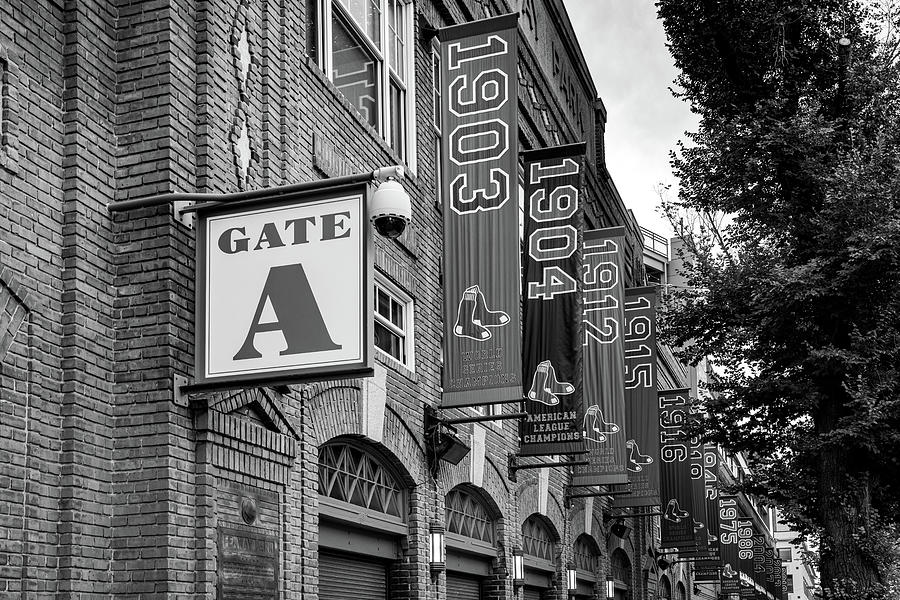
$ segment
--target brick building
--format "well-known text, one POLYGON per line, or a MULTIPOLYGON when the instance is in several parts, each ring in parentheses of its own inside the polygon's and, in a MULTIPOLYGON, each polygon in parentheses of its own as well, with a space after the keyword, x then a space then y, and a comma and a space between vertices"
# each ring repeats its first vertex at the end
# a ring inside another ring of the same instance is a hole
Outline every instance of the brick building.
MULTIPOLYGON (((588 164, 584 190, 590 227, 627 226, 627 286, 644 284, 641 234, 605 169, 603 135, 606 117, 561 0, 310 0, 144 1, 50 0, 0 3, 0 541, 0 598, 227 598, 253 588, 275 598, 511 598, 559 600, 567 595, 565 569, 570 562, 578 568, 578 598, 603 598, 607 574, 615 578, 617 600, 690 595, 691 584, 684 568, 663 575, 647 552, 655 537, 652 524, 633 522, 626 538, 611 534, 602 497, 566 501, 562 493, 571 475, 563 468, 522 471, 511 481, 506 456, 518 447, 513 420, 459 426, 459 435, 472 450, 457 466, 442 461, 435 477, 428 470, 424 409, 440 400, 441 330, 440 280, 441 214, 436 199, 438 139, 435 28, 518 10, 519 16, 519 137, 522 150, 586 140, 588 164), (194 230, 170 205, 111 213, 108 204, 170 192, 232 193, 355 173, 394 163, 407 166, 406 189, 413 198, 413 224, 399 241, 376 238, 376 373, 374 378, 183 396, 177 386, 193 377, 194 230), (429 530, 437 523, 447 529, 447 572, 431 573, 428 560, 429 530), (524 589, 515 589, 509 577, 513 548, 522 548, 526 568, 524 589)), ((462 416, 489 410, 457 409, 444 416, 462 416)))

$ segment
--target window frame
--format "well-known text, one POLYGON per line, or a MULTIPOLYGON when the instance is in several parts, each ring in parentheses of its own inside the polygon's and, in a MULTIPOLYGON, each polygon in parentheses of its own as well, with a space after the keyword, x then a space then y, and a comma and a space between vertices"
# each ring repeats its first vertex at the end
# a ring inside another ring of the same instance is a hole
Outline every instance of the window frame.
MULTIPOLYGON (((328 80, 334 82, 334 57, 332 40, 334 19, 338 19, 353 39, 375 58, 376 100, 377 111, 375 131, 400 158, 414 175, 417 167, 415 103, 415 78, 414 9, 413 0, 365 0, 377 2, 380 10, 379 35, 381 45, 375 43, 341 0, 315 0, 317 14, 309 26, 316 26, 317 45, 316 60, 328 80), (402 54, 398 63, 402 68, 402 74, 396 72, 391 63, 394 44, 389 9, 392 3, 401 8, 402 54), (398 140, 402 148, 394 148, 392 131, 394 116, 391 106, 391 91, 396 85, 400 89, 403 111, 399 117, 403 133, 398 140)), ((348 98, 349 103, 361 115, 357 106, 348 98)))
POLYGON ((373 301, 373 332, 376 324, 380 324, 396 335, 402 338, 403 349, 406 357, 406 362, 398 359, 386 351, 375 345, 376 354, 393 364, 399 365, 411 372, 415 372, 415 303, 413 299, 396 285, 391 282, 378 271, 374 278, 373 301), (378 312, 377 306, 379 289, 386 293, 390 299, 401 305, 403 309, 403 318, 404 328, 400 328, 378 312))

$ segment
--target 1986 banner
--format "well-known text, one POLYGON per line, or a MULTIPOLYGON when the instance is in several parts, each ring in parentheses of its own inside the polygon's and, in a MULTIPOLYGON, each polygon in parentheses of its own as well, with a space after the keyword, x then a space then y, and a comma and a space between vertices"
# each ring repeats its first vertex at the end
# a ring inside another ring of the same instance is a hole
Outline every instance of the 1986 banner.
POLYGON ((445 100, 442 107, 442 200, 444 224, 444 346, 443 407, 464 406, 515 401, 522 399, 517 181, 517 14, 512 14, 441 29, 441 92, 445 100))
POLYGON ((581 302, 579 281, 582 264, 579 243, 583 211, 580 193, 585 143, 523 152, 525 174, 525 211, 523 265, 524 325, 523 379, 527 390, 524 403, 527 416, 520 421, 520 455, 538 455, 581 453, 584 449, 579 419, 581 412, 581 302))

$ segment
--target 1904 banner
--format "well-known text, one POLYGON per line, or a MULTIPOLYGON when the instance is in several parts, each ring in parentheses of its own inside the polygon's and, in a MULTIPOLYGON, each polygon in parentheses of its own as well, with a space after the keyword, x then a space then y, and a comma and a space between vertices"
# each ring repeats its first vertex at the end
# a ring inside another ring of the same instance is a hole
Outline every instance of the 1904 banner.
POLYGON ((580 235, 583 211, 580 195, 585 143, 524 152, 525 188, 523 313, 524 327, 523 380, 527 388, 524 404, 527 416, 520 421, 520 455, 570 454, 584 452, 579 420, 582 394, 581 369, 582 356, 581 335, 581 289, 578 283, 581 271, 580 235))
POLYGON ((629 482, 625 468, 624 345, 625 314, 624 309, 624 251, 625 231, 623 227, 584 231, 582 284, 583 288, 583 339, 584 357, 583 380, 584 386, 581 428, 589 465, 576 467, 573 485, 582 486, 620 484, 629 482))
POLYGON ((441 92, 445 101, 440 111, 444 133, 442 140, 442 199, 444 226, 444 368, 442 407, 477 405, 515 401, 522 399, 517 181, 517 14, 512 14, 441 29, 441 92))

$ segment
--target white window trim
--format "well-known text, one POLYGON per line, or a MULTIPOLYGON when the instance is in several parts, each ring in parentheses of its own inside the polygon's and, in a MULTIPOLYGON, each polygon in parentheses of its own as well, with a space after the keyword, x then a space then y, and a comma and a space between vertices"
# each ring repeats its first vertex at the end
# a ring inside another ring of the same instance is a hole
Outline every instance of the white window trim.
MULTIPOLYGON (((404 329, 403 334, 404 348, 407 359, 405 364, 387 352, 375 346, 375 349, 379 356, 411 372, 415 372, 415 341, 414 337, 415 327, 415 321, 414 302, 412 298, 380 273, 376 272, 374 281, 376 289, 380 287, 402 305, 404 309, 404 329)), ((389 329, 396 330, 396 326, 388 321, 375 310, 373 310, 373 318, 389 329)), ((377 292, 373 291, 373 298, 377 298, 377 292)))
MULTIPOLYGON (((343 20, 356 30, 355 37, 361 40, 365 47, 377 57, 376 76, 380 82, 376 100, 379 108, 376 129, 379 135, 390 148, 391 132, 390 97, 389 93, 391 84, 389 57, 390 32, 388 22, 387 0, 379 0, 381 9, 380 37, 382 49, 376 48, 346 7, 341 4, 340 0, 317 0, 318 15, 317 24, 321 50, 318 57, 319 64, 328 79, 332 82, 333 58, 332 35, 332 22, 335 4, 343 20)), ((406 76, 404 97, 406 112, 404 121, 406 130, 404 143, 405 155, 400 157, 414 176, 417 169, 417 159, 415 97, 416 85, 415 44, 413 23, 415 11, 412 0, 401 0, 400 4, 404 5, 403 18, 403 26, 405 35, 404 56, 406 76)))

